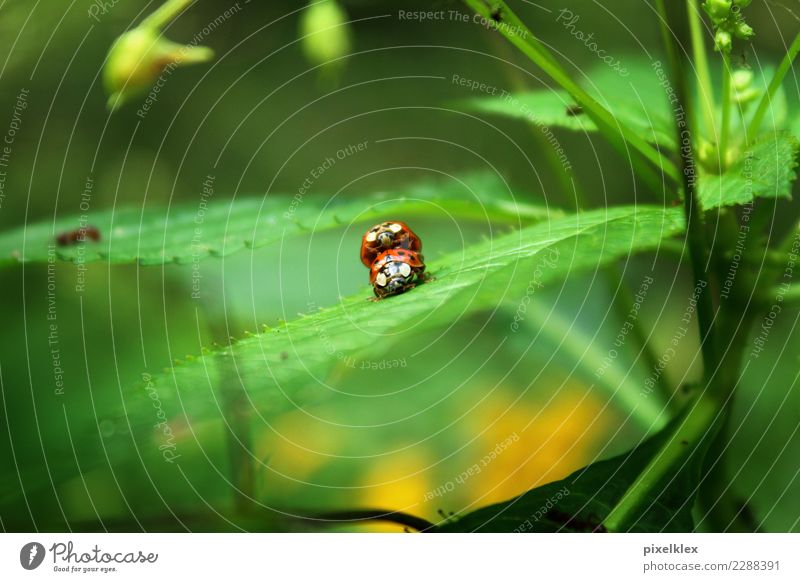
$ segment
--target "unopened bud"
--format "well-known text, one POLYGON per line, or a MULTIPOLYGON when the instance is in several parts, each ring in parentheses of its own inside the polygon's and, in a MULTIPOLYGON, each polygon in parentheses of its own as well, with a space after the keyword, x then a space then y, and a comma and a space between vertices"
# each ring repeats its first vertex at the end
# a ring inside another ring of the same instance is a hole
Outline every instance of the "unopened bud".
POLYGON ((739 21, 734 28, 734 32, 737 38, 743 39, 747 39, 751 38, 754 34, 752 27, 743 21, 739 21))
POLYGON ((351 49, 351 35, 347 15, 343 8, 334 0, 325 0, 310 4, 303 12, 300 23, 300 32, 303 51, 310 62, 316 65, 326 64, 349 54, 351 49))
POLYGON ((721 52, 728 53, 730 52, 732 45, 732 39, 730 34, 726 31, 722 30, 718 30, 715 35, 715 46, 716 50, 721 52))
POLYGON ((760 94, 758 89, 752 85, 754 76, 752 70, 740 69, 733 72, 731 79, 731 85, 732 97, 734 101, 741 106, 747 105, 756 99, 760 94))
POLYGON ((730 0, 707 0, 703 5, 703 7, 709 15, 715 24, 719 24, 726 19, 727 19, 730 14, 732 5, 730 0))
POLYGON ((182 45, 166 40, 156 28, 141 26, 120 36, 111 47, 104 69, 104 84, 109 97, 108 105, 112 111, 131 98, 142 93, 151 87, 167 67, 206 62, 215 57, 211 48, 188 45, 182 45))

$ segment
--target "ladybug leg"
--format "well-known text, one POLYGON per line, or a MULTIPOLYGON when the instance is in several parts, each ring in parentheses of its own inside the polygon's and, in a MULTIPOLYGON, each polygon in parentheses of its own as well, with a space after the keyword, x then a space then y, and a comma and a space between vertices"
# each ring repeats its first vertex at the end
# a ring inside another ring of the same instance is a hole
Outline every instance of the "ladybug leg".
POLYGON ((430 272, 424 272, 420 274, 420 280, 423 282, 428 282, 435 281, 437 277, 433 276, 430 272))

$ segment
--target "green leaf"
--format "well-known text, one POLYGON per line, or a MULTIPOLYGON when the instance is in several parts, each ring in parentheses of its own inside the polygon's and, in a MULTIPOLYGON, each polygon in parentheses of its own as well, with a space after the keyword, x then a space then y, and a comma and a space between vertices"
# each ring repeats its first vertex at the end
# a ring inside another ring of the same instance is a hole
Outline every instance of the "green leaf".
MULTIPOLYGON (((583 84, 590 93, 623 124, 638 132, 645 140, 675 150, 674 130, 668 104, 653 68, 647 64, 634 62, 626 68, 627 77, 607 67, 595 67, 583 84)), ((507 93, 497 96, 469 99, 457 103, 460 107, 469 111, 498 115, 527 121, 546 133, 553 127, 582 132, 597 132, 598 128, 588 116, 574 108, 574 102, 567 92, 562 90, 548 89, 513 94, 507 93)))
MULTIPOLYGON (((534 276, 540 285, 565 278, 572 273, 598 268, 636 252, 657 248, 662 239, 683 231, 683 217, 679 210, 639 205, 598 210, 562 218, 500 236, 452 254, 428 265, 434 279, 406 293, 377 302, 371 301, 371 290, 365 286, 364 291, 335 305, 245 339, 223 349, 215 350, 153 378, 153 386, 168 418, 180 418, 191 424, 220 419, 219 391, 240 392, 244 401, 264 419, 273 418, 282 411, 332 397, 345 398, 336 388, 338 375, 349 373, 347 361, 374 361, 402 340, 415 337, 424 329, 447 328, 467 313, 490 312, 512 302, 519 303, 534 276)), ((127 410, 131 423, 152 430, 152 407, 144 390, 132 394, 127 410)), ((364 406, 363 398, 357 405, 364 406)))
POLYGON ((718 207, 745 204, 756 198, 791 198, 792 183, 796 178, 795 168, 797 164, 798 140, 789 133, 781 132, 768 135, 758 141, 741 155, 739 160, 722 175, 702 174, 698 185, 698 197, 704 210, 718 207))
MULTIPOLYGON (((461 102, 461 107, 469 111, 491 114, 525 120, 545 132, 554 127, 583 132, 598 132, 598 127, 583 113, 576 112, 571 99, 566 92, 546 90, 509 95, 505 97, 477 98, 461 102)), ((645 111, 636 101, 629 100, 610 104, 608 108, 614 116, 622 123, 637 131, 650 142, 674 149, 674 140, 667 118, 660 114, 645 111)))
MULTIPOLYGON (((488 506, 441 524, 434 531, 443 533, 466 532, 603 532, 602 521, 645 467, 671 433, 673 423, 628 453, 603 461, 597 462, 575 472, 564 479, 536 488, 508 501, 488 506)), ((645 501, 642 512, 632 521, 628 531, 641 532, 688 532, 694 529, 691 512, 699 480, 701 455, 694 451, 680 471, 653 490, 645 501)))
POLYGON ((148 265, 191 262, 213 256, 223 256, 247 248, 263 247, 302 233, 331 229, 356 221, 375 221, 401 212, 405 215, 437 216, 437 206, 462 219, 497 220, 519 225, 559 215, 559 210, 542 205, 533 205, 522 201, 529 198, 513 192, 501 177, 493 174, 476 174, 462 178, 416 184, 391 192, 380 192, 368 197, 300 195, 296 196, 270 194, 264 198, 247 197, 230 200, 202 199, 197 203, 164 208, 108 210, 89 214, 83 219, 76 215, 25 226, 0 235, 0 265, 18 262, 44 262, 51 258, 84 263, 103 259, 113 263, 138 263, 148 265), (60 233, 72 231, 88 224, 101 232, 101 241, 62 246, 55 245, 55 237, 60 233))

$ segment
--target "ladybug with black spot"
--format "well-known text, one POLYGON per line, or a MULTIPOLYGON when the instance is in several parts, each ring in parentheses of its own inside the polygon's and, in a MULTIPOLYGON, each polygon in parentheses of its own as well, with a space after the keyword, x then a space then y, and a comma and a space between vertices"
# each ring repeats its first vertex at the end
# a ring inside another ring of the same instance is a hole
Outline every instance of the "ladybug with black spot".
POLYGON ((403 293, 424 281, 425 264, 423 256, 416 251, 403 249, 392 249, 380 253, 372 265, 370 272, 370 282, 373 286, 374 293, 380 299, 386 297, 403 293))
POLYGON ((361 253, 362 264, 370 268, 381 253, 391 249, 400 249, 420 252, 422 248, 421 240, 404 222, 396 221, 387 221, 376 225, 369 229, 362 238, 361 253))

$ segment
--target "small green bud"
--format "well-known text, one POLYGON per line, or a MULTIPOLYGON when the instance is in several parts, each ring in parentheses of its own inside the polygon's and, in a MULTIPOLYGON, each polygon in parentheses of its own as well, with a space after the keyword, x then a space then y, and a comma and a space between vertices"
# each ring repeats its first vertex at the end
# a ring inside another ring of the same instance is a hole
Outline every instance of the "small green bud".
POLYGON ((714 23, 718 25, 728 18, 730 14, 732 5, 730 0, 707 0, 703 5, 703 7, 714 22, 714 23))
POLYGON ((302 48, 308 60, 315 65, 321 65, 340 58, 350 53, 351 49, 351 37, 347 14, 341 6, 334 0, 326 0, 309 5, 304 11, 300 20, 300 34, 302 38, 302 48))
POLYGON ((754 76, 752 71, 747 69, 740 69, 733 72, 731 79, 731 87, 732 97, 735 102, 741 106, 745 106, 753 101, 759 96, 759 92, 757 88, 753 86, 753 80, 754 76))
POLYGON ((742 91, 748 88, 751 84, 754 76, 752 71, 748 69, 738 69, 732 73, 731 79, 732 87, 737 91, 742 91))
POLYGON ((732 42, 731 34, 724 30, 718 30, 715 35, 715 46, 716 50, 722 52, 727 53, 731 52, 732 42))
POLYGON ((104 69, 104 84, 109 97, 108 106, 113 111, 125 102, 149 89, 167 67, 206 62, 212 59, 214 54, 211 48, 177 44, 165 39, 156 28, 141 26, 122 34, 115 42, 110 49, 104 69))
POLYGON ((704 164, 713 158, 716 152, 716 148, 710 143, 706 140, 700 137, 697 147, 697 155, 700 162, 704 164))
POLYGON ((735 25, 734 32, 737 38, 744 39, 748 39, 754 35, 752 27, 742 20, 735 25))

